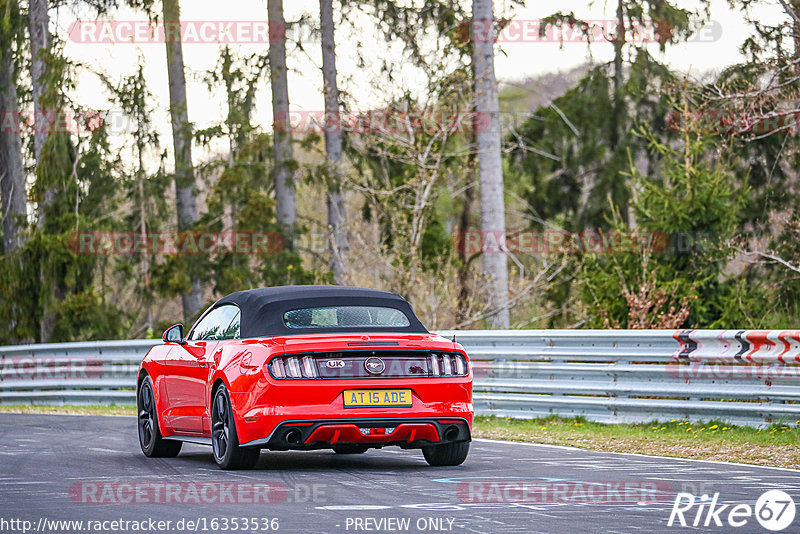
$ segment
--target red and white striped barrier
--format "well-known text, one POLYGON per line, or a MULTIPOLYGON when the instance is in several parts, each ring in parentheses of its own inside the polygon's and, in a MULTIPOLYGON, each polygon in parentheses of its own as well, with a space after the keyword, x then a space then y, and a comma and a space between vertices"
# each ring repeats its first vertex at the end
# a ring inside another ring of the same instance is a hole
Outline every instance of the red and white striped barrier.
POLYGON ((712 361, 736 363, 773 364, 800 364, 800 330, 680 330, 675 332, 674 337, 681 345, 672 357, 679 360, 700 361, 712 361))

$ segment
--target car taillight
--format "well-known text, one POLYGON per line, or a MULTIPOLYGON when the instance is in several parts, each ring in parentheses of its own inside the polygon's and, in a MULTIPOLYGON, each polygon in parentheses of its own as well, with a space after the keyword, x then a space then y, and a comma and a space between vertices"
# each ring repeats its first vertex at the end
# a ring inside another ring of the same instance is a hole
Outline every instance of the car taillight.
POLYGON ((440 354, 432 353, 429 358, 430 362, 431 374, 434 376, 468 376, 468 367, 464 356, 459 354, 440 354))
POLYGON ((459 375, 464 375, 464 376, 468 374, 467 370, 467 366, 465 360, 460 356, 455 358, 456 364, 456 374, 459 375))
POLYGON ((430 355, 431 364, 431 368, 433 376, 440 376, 439 356, 435 354, 430 355))
POLYGON ((271 370, 272 375, 276 378, 282 379, 286 377, 285 365, 282 358, 274 358, 270 364, 271 370))
POLYGON ((303 356, 301 357, 275 357, 270 363, 270 368, 271 374, 277 379, 292 378, 298 379, 303 378, 318 378, 319 376, 315 361, 311 356, 303 356))
POLYGON ((312 357, 308 356, 302 357, 303 367, 303 371, 304 377, 309 378, 317 378, 318 376, 316 365, 312 357))

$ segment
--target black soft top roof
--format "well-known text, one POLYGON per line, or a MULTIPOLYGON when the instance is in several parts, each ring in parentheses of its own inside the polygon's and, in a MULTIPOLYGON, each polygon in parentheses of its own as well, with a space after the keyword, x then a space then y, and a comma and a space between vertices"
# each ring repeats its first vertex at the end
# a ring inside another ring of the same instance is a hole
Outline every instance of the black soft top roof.
POLYGON ((418 333, 428 333, 414 313, 409 303, 399 295, 385 291, 344 286, 311 286, 293 285, 253 289, 233 293, 222 298, 213 305, 212 309, 225 304, 233 304, 239 307, 241 312, 241 338, 250 338, 286 335, 322 333, 385 332, 418 333), (334 305, 377 306, 398 309, 407 316, 410 324, 406 327, 382 327, 378 328, 360 327, 339 327, 289 328, 284 324, 283 315, 287 311, 311 307, 325 307, 334 305))

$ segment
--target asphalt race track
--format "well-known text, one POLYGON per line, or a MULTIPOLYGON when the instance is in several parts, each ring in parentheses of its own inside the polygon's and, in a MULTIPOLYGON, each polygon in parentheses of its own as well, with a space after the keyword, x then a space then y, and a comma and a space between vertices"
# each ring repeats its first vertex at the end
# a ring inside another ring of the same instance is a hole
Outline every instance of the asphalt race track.
MULTIPOLYGON (((533 533, 654 532, 767 532, 753 516, 736 530, 726 523, 728 511, 738 503, 755 508, 758 497, 768 490, 782 489, 800 503, 800 471, 758 468, 740 465, 593 452, 570 448, 475 440, 467 463, 457 468, 430 468, 419 452, 391 448, 348 457, 328 452, 263 452, 254 471, 224 472, 215 467, 209 447, 187 444, 175 459, 146 459, 139 450, 134 417, 23 415, 0 414, 0 532, 151 532, 463 532, 533 533), (687 527, 667 524, 678 492, 697 495, 697 504, 685 512, 687 527), (702 494, 710 501, 719 492, 717 505, 731 505, 718 516, 724 524, 718 528, 701 507, 702 494), (691 526, 700 509, 698 528, 691 526)), ((800 532, 800 510, 796 518, 784 532, 800 532)))

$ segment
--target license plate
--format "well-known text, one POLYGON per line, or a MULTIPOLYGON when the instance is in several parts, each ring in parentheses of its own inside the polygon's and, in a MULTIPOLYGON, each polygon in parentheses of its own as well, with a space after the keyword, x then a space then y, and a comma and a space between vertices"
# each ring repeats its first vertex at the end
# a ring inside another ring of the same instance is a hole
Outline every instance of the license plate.
POLYGON ((344 407, 408 407, 412 406, 412 397, 410 389, 395 389, 391 390, 344 390, 344 407))

